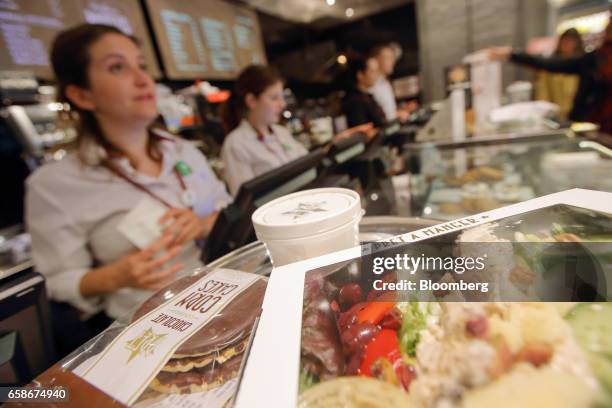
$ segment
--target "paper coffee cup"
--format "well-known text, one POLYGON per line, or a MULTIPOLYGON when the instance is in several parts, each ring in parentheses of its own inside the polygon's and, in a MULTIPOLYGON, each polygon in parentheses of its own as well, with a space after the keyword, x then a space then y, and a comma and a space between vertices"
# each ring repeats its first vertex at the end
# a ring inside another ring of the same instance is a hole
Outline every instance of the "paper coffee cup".
POLYGON ((322 188, 303 191, 287 195, 274 200, 257 209, 252 216, 253 225, 258 239, 264 243, 274 266, 279 266, 353 247, 359 245, 359 223, 363 213, 360 203, 360 198, 357 193, 351 190, 339 188, 322 188))

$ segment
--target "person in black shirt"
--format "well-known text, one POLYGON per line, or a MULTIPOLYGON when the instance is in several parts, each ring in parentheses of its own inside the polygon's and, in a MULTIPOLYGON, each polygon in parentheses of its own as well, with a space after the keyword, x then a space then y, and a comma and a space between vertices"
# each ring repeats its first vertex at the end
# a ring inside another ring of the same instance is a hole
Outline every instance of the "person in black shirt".
POLYGON ((366 58, 357 57, 349 62, 349 72, 350 86, 342 102, 342 108, 347 120, 347 124, 349 128, 363 124, 372 123, 374 127, 379 128, 384 127, 386 121, 384 112, 368 91, 376 82, 381 74, 379 68, 378 62, 374 57, 366 58))
POLYGON ((603 43, 594 51, 575 57, 557 57, 543 58, 522 53, 513 52, 511 47, 495 47, 488 50, 489 57, 496 60, 508 60, 534 68, 555 72, 579 75, 579 85, 574 100, 573 106, 569 118, 574 121, 588 121, 598 124, 602 132, 612 135, 612 22, 609 22, 605 31, 603 43))

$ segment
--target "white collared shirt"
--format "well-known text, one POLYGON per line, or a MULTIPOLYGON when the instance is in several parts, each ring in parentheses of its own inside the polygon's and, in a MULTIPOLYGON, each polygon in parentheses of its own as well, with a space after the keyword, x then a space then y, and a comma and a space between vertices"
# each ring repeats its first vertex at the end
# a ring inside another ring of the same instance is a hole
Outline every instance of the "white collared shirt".
POLYGON ((381 76, 373 86, 369 90, 370 93, 385 113, 386 120, 391 121, 397 118, 397 105, 394 92, 391 84, 388 79, 383 76, 381 76))
MULTIPOLYGON (((27 180, 26 211, 26 224, 32 239, 33 256, 36 269, 46 277, 49 297, 57 301, 68 302, 84 312, 91 313, 104 309, 111 318, 119 318, 131 312, 144 300, 151 295, 150 291, 126 288, 102 297, 84 298, 80 292, 80 282, 83 275, 93 268, 112 262, 138 249, 116 228, 126 214, 148 195, 102 166, 83 165, 74 151, 61 161, 45 165, 33 173, 27 180)), ((162 169, 158 178, 139 173, 132 167, 127 159, 115 159, 125 174, 177 208, 186 208, 180 198, 183 191, 173 167, 180 160, 192 168, 192 174, 183 177, 185 184, 195 195, 194 210, 198 216, 203 217, 226 206, 232 200, 222 182, 216 178, 204 156, 190 143, 168 134, 164 134, 168 139, 160 142, 163 159, 162 169)), ((171 263, 180 262, 186 266, 179 274, 186 274, 202 264, 199 259, 200 252, 195 243, 190 243, 171 263)))
POLYGON ((235 196, 238 192, 241 184, 255 177, 307 154, 307 150, 300 143, 295 140, 287 128, 279 125, 272 125, 272 134, 267 134, 260 142, 254 129, 247 120, 242 120, 239 126, 227 135, 222 148, 221 155, 224 163, 225 179, 229 187, 231 194, 235 196))

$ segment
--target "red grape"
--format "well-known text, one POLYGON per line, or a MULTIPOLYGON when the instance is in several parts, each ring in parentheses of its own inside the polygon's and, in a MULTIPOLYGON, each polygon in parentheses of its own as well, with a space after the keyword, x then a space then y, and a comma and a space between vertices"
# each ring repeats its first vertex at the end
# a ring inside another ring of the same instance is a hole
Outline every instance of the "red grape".
POLYGON ((361 301, 363 299, 363 295, 361 287, 356 283, 349 283, 340 288, 339 295, 338 299, 341 304, 348 306, 350 306, 361 301))

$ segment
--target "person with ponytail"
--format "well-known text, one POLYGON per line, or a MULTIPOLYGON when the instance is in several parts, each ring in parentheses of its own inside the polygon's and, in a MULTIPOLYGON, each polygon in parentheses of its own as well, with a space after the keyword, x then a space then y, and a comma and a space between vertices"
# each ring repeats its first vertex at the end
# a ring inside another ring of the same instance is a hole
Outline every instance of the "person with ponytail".
POLYGON ((206 238, 220 209, 232 201, 223 183, 215 177, 204 156, 192 144, 153 126, 157 113, 154 81, 146 70, 143 57, 136 40, 111 26, 83 24, 60 33, 53 43, 51 57, 60 99, 69 104, 80 120, 76 147, 61 161, 45 164, 31 175, 27 182, 26 207, 26 224, 32 239, 33 256, 36 269, 45 276, 49 297, 56 302, 76 308, 83 320, 101 311, 113 319, 125 316, 156 290, 202 265, 196 241, 206 238))
POLYGON ((295 140, 287 128, 278 124, 281 115, 286 106, 283 93, 283 83, 279 74, 274 68, 260 65, 251 65, 244 69, 238 77, 231 96, 222 107, 221 114, 227 135, 224 142, 221 153, 225 169, 225 179, 233 196, 237 194, 241 184, 259 175, 305 155, 307 151, 300 143, 295 140))

